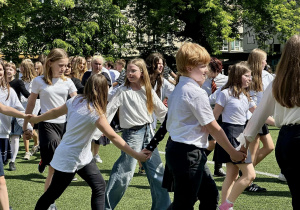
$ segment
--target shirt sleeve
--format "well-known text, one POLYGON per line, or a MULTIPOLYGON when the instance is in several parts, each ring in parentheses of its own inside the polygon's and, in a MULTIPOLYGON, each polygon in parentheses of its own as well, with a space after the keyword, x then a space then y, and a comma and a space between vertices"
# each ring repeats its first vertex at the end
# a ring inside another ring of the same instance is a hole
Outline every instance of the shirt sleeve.
POLYGON ((32 84, 32 88, 31 92, 37 94, 39 94, 41 86, 40 82, 38 81, 42 78, 39 77, 35 77, 37 78, 34 78, 32 84))
POLYGON ((117 111, 121 103, 122 99, 122 89, 120 88, 112 98, 110 102, 108 103, 106 111, 106 116, 109 123, 111 123, 111 122, 117 111))
POLYGON ((74 92, 77 92, 77 89, 74 83, 71 79, 67 79, 67 81, 69 85, 69 89, 68 93, 70 94, 74 92))
POLYGON ((166 114, 168 109, 167 108, 160 99, 154 91, 152 88, 152 94, 154 106, 154 112, 158 120, 162 123, 164 121, 165 117, 166 114))
POLYGON ((225 106, 227 102, 227 98, 225 93, 223 92, 225 91, 221 91, 218 96, 216 100, 216 104, 218 104, 223 107, 225 107, 225 106))
POLYGON ((164 97, 169 98, 169 97, 173 91, 175 87, 175 86, 165 79, 164 80, 164 97))

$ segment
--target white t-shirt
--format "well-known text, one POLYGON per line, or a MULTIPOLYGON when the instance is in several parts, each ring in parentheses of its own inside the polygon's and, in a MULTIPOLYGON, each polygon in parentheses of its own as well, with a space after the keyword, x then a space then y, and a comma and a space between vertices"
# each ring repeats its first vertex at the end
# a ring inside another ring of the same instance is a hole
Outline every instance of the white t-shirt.
MULTIPOLYGON (((68 95, 72 93, 77 91, 77 90, 74 84, 70 78, 67 78, 66 82, 63 79, 59 78, 53 78, 52 81, 52 85, 49 85, 44 82, 43 77, 45 76, 38 76, 33 80, 32 87, 32 93, 39 94, 41 107, 41 112, 42 114, 46 112, 51 109, 64 105, 67 99, 68 95)), ((65 123, 66 121, 66 116, 64 115, 54 119, 45 121, 45 122, 54 123, 65 123)))
POLYGON ((181 76, 179 82, 170 96, 168 100, 168 112, 167 129, 173 141, 179 142, 187 144, 194 145, 200 148, 207 148, 208 144, 208 132, 202 127, 208 124, 215 120, 212 109, 210 105, 206 91, 201 88, 194 80, 188 77, 181 76))
MULTIPOLYGON (((153 121, 152 115, 148 113, 146 102, 146 93, 144 85, 140 90, 136 91, 126 87, 122 85, 117 90, 115 94, 111 100, 108 104, 107 109, 107 118, 110 123, 119 107, 119 114, 120 126, 123 128, 130 128, 135 126, 144 125, 147 123, 152 123, 153 121)), ((160 122, 163 122, 168 109, 162 102, 152 88, 152 94, 154 109, 154 113, 160 122)))
POLYGON ((247 111, 254 106, 255 106, 255 104, 252 100, 248 101, 247 97, 242 93, 240 94, 239 99, 233 96, 232 95, 231 91, 228 89, 226 89, 221 91, 216 101, 216 104, 218 104, 224 108, 222 114, 222 121, 227 123, 239 125, 245 125, 247 118, 247 111))
MULTIPOLYGON (((40 106, 40 99, 36 99, 35 106, 32 112, 32 114, 37 115, 38 115, 39 112, 41 107, 40 106)), ((27 82, 23 81, 26 89, 30 94, 32 90, 32 87, 33 79, 31 82, 27 82)), ((28 102, 28 98, 24 97, 21 93, 21 102, 24 108, 26 109, 28 102)))
POLYGON ((56 149, 52 160, 50 164, 53 168, 59 171, 71 173, 76 171, 82 168, 86 165, 90 163, 93 157, 91 150, 91 139, 94 133, 97 129, 95 123, 99 118, 98 113, 93 109, 92 104, 90 107, 91 111, 88 109, 86 101, 79 103, 82 98, 81 96, 75 96, 70 99, 65 103, 68 109, 67 118, 67 122, 66 131, 59 145, 56 149))
MULTIPOLYGON (((0 103, 2 103, 4 105, 14 108, 19 111, 24 113, 25 111, 20 101, 19 100, 17 95, 13 88, 9 88, 10 94, 8 99, 7 100, 8 93, 7 89, 1 88, 0 89, 0 103)), ((11 131, 11 123, 12 117, 10 116, 5 115, 1 113, 0 114, 0 138, 9 138, 9 135, 11 131)), ((24 121, 24 119, 22 118, 16 118, 18 123, 22 128, 24 121)), ((28 125, 28 129, 32 130, 32 127, 29 122, 28 125)))

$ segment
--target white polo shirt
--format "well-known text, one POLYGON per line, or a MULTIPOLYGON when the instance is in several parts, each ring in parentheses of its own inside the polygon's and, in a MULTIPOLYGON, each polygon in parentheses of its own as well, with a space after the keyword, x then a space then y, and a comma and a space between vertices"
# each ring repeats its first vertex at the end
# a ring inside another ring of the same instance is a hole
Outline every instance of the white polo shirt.
POLYGON ((168 114, 167 129, 173 141, 188 144, 192 144, 200 148, 207 148, 208 144, 208 134, 203 127, 208 124, 215 120, 212 109, 210 105, 206 91, 201 88, 194 80, 188 77, 181 76, 179 82, 170 96, 168 100, 168 114))

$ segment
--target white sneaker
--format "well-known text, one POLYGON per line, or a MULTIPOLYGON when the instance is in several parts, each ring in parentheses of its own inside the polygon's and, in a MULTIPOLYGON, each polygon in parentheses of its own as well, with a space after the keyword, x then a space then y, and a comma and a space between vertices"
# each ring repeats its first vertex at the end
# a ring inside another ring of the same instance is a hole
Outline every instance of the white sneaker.
POLYGON ((33 155, 39 150, 39 145, 34 146, 32 147, 30 152, 32 156, 33 155))
POLYGON ((30 160, 31 154, 30 152, 26 152, 24 156, 25 161, 26 160, 30 160))
POLYGON ((287 181, 285 177, 281 172, 278 176, 278 179, 281 181, 286 182, 287 181))
POLYGON ((98 154, 97 153, 94 157, 94 159, 97 161, 95 162, 102 163, 103 162, 98 154))
POLYGON ((53 205, 52 203, 48 209, 49 210, 57 210, 55 203, 53 203, 53 205))

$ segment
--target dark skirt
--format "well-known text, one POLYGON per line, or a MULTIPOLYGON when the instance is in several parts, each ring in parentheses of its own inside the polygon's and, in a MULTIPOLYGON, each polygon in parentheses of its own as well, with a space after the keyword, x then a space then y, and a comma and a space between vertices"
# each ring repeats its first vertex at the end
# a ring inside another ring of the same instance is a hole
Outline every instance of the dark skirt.
MULTIPOLYGON (((222 127, 229 141, 235 149, 236 148, 240 145, 240 141, 239 143, 236 138, 244 131, 244 125, 237 125, 223 122, 222 127)), ((218 163, 222 163, 233 162, 230 158, 230 155, 217 143, 216 143, 213 160, 218 163)), ((245 163, 251 163, 251 155, 249 151, 245 163)))
POLYGON ((7 138, 0 138, 0 148, 2 160, 4 165, 6 165, 8 162, 10 158, 11 160, 12 155, 10 143, 9 144, 9 139, 7 138))

